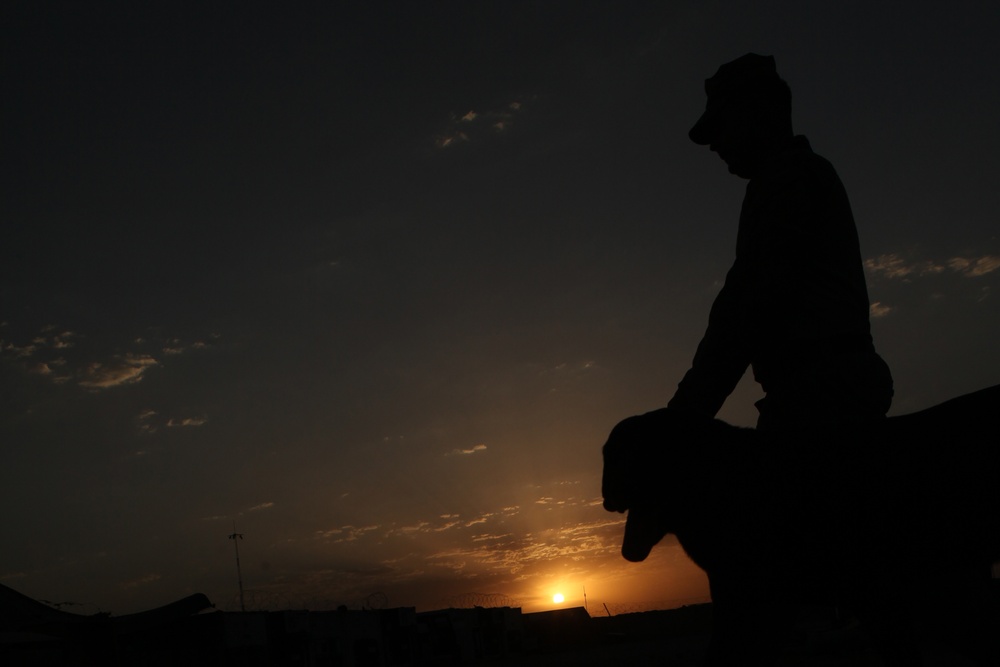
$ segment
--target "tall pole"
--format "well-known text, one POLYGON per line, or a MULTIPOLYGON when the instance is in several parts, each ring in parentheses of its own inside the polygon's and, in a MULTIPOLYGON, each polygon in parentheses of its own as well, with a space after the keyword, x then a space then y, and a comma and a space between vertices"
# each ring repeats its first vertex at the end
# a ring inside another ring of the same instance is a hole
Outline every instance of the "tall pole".
POLYGON ((236 530, 236 523, 234 519, 234 531, 231 535, 227 536, 234 541, 236 561, 240 598, 241 612, 245 612, 244 594, 241 573, 238 546, 238 541, 243 538, 243 534, 237 533, 236 530))

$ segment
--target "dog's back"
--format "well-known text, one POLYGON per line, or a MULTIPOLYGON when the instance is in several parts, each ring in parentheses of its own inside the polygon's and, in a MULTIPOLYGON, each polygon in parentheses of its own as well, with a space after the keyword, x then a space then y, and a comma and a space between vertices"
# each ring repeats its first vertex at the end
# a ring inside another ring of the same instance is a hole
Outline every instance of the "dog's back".
POLYGON ((909 492, 918 511, 912 512, 914 521, 925 523, 928 540, 938 546, 932 552, 943 554, 967 553, 991 561, 1000 560, 1000 440, 997 423, 1000 412, 1000 385, 962 396, 916 413, 886 419, 885 435, 891 442, 891 449, 899 466, 894 480, 888 480, 889 488, 900 486, 909 492))

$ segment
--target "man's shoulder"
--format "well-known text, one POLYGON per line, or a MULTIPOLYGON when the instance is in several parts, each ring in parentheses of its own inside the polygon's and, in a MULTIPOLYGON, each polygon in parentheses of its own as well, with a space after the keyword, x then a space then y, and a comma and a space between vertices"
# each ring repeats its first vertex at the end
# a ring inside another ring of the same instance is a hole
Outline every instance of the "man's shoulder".
POLYGON ((839 180, 835 169, 829 160, 815 152, 806 136, 798 135, 793 140, 793 148, 787 152, 789 168, 806 172, 808 174, 823 177, 831 177, 839 180))
POLYGON ((759 178, 765 189, 783 189, 789 187, 808 189, 823 189, 831 187, 841 188, 841 182, 836 170, 828 159, 814 152, 806 137, 799 135, 794 138, 790 148, 782 153, 768 173, 759 178))

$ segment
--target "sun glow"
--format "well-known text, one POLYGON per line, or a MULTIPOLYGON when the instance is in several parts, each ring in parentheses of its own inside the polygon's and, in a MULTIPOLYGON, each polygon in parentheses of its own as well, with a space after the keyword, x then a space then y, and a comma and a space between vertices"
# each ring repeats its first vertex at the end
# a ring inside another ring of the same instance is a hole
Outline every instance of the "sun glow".
POLYGON ((558 604, 560 604, 564 602, 564 597, 562 593, 555 593, 553 596, 553 603, 558 604))

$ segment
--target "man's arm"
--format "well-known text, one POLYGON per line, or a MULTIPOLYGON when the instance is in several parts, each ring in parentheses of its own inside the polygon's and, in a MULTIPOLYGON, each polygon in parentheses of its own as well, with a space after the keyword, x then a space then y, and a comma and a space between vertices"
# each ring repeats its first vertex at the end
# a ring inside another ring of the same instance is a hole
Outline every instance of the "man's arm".
POLYGON ((747 338, 750 332, 746 330, 746 315, 747 301, 740 292, 746 287, 742 280, 740 263, 738 259, 727 275, 726 282, 715 301, 710 312, 708 328, 698 347, 690 369, 682 379, 674 396, 668 403, 668 407, 694 412, 713 418, 744 374, 750 362, 750 356, 747 338))
POLYGON ((789 346, 805 348, 824 338, 855 331, 862 336, 867 330, 867 302, 855 229, 846 193, 831 166, 824 159, 812 158, 766 182, 750 184, 741 219, 736 260, 712 308, 707 330, 691 366, 668 405, 714 417, 751 363, 766 362, 793 354, 789 346))

